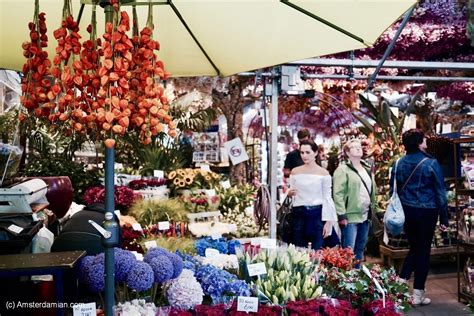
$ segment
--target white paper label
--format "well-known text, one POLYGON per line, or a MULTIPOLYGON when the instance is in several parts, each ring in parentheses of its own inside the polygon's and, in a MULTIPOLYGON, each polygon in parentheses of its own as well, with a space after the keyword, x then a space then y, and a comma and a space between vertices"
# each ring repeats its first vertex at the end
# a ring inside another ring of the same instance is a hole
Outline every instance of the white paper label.
POLYGON ((143 230, 140 224, 141 223, 133 223, 132 225, 132 229, 136 231, 141 231, 143 230))
POLYGON ((276 249, 277 247, 276 239, 265 238, 261 238, 260 241, 260 246, 261 248, 272 249, 276 249))
POLYGON ((239 296, 237 302, 237 311, 248 312, 258 312, 258 298, 256 297, 247 297, 239 296))
POLYGON ((150 241, 146 241, 144 244, 147 249, 155 248, 158 247, 156 240, 152 240, 150 241))
POLYGON ((210 172, 211 170, 210 171, 210 166, 206 164, 202 165, 201 164, 200 168, 203 172, 204 171, 210 172))
POLYGON ((162 170, 154 170, 153 175, 154 173, 154 177, 160 178, 164 178, 164 171, 162 170))
POLYGON ((96 303, 94 302, 91 303, 77 304, 73 306, 73 316, 95 316, 96 314, 96 303))
POLYGON ((216 191, 215 189, 211 189, 209 190, 205 190, 206 195, 210 197, 216 196, 216 191))
POLYGON ((135 256, 138 261, 143 261, 143 254, 139 253, 136 251, 132 251, 133 255, 135 256))
POLYGON ((217 250, 212 248, 207 248, 205 251, 205 257, 210 258, 218 256, 221 253, 217 250))
POLYGON ((213 240, 217 240, 223 237, 222 236, 221 234, 212 234, 211 237, 213 240))
POLYGON ((121 215, 120 210, 115 210, 114 212, 118 219, 120 220, 121 215))
POLYGON ((246 151, 244 146, 240 138, 237 137, 229 141, 224 143, 224 146, 233 165, 236 165, 240 163, 249 159, 249 158, 246 151))
POLYGON ((14 233, 18 234, 22 232, 23 230, 23 228, 14 224, 10 224, 12 225, 8 226, 8 230, 9 230, 14 233))
POLYGON ((224 181, 220 182, 220 184, 223 189, 227 189, 231 188, 231 184, 229 180, 224 181))
POLYGON ((250 241, 252 246, 259 246, 260 244, 260 238, 251 238, 251 240, 250 241))
POLYGON ((264 274, 268 273, 267 272, 266 268, 265 263, 261 262, 259 263, 251 264, 247 265, 248 272, 249 276, 256 276, 264 274))
POLYGON ((158 222, 158 229, 161 230, 168 230, 170 229, 170 225, 169 221, 160 221, 162 222, 158 222))

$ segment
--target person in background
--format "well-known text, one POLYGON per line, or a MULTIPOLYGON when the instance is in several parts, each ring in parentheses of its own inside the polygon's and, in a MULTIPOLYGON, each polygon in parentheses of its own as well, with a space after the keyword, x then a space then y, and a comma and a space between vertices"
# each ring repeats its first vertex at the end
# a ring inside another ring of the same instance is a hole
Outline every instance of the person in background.
MULTIPOLYGON (((431 300, 425 296, 425 284, 429 268, 431 245, 437 221, 439 215, 441 231, 445 231, 448 224, 448 216, 446 192, 444 182, 444 177, 440 166, 436 159, 425 153, 426 147, 426 140, 422 131, 417 129, 412 129, 405 132, 402 136, 402 141, 407 155, 398 160, 396 175, 397 192, 402 204, 405 216, 404 230, 407 236, 410 248, 401 270, 400 277, 406 280, 410 279, 412 272, 414 272, 413 294, 412 301, 413 305, 425 305, 430 304, 431 300)), ((392 167, 390 182, 390 195, 393 191, 394 181, 394 168, 392 167)))
MULTIPOLYGON (((287 154, 284 164, 284 166, 283 171, 285 179, 289 177, 293 168, 303 165, 304 163, 301 157, 300 150, 301 149, 297 148, 287 154)), ((310 139, 310 132, 306 129, 302 129, 297 133, 297 137, 301 145, 301 141, 310 139)))
POLYGON ((371 218, 371 211, 375 211, 376 205, 376 186, 373 173, 372 175, 370 168, 362 159, 363 153, 361 142, 355 138, 345 143, 343 147, 343 151, 348 160, 341 163, 335 171, 333 177, 333 197, 337 212, 342 235, 342 248, 350 247, 353 249, 356 261, 355 267, 358 269, 363 258, 369 231, 369 221, 371 218))
POLYGON ((339 243, 339 239, 334 229, 337 224, 337 216, 331 194, 331 177, 328 172, 316 163, 316 158, 318 154, 318 146, 311 140, 301 140, 300 145, 301 157, 303 161, 303 165, 293 169, 290 176, 290 188, 288 192, 289 196, 293 197, 293 215, 292 222, 293 234, 292 243, 300 247, 306 247, 310 241, 313 249, 319 249, 325 246, 333 247, 339 243))

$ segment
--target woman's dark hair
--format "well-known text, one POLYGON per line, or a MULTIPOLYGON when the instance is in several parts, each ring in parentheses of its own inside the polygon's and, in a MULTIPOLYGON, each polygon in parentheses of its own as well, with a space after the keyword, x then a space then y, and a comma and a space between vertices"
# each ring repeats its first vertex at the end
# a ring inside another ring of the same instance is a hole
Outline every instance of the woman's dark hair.
POLYGON ((409 153, 415 152, 419 150, 419 145, 423 143, 423 140, 425 136, 423 132, 419 129, 411 129, 403 133, 402 137, 402 141, 406 151, 409 153))
POLYGON ((315 153, 319 153, 319 151, 318 144, 317 146, 313 140, 305 140, 307 139, 300 141, 300 149, 302 145, 309 145, 311 148, 315 153))

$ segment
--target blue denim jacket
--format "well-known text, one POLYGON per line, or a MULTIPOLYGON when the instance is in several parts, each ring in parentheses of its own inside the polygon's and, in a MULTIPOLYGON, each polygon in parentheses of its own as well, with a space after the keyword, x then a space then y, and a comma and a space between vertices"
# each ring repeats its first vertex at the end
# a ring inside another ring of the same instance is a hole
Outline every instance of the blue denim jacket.
MULTIPOLYGON (((437 160, 421 151, 408 154, 399 160, 397 168, 397 192, 403 205, 405 205, 417 208, 437 209, 439 213, 441 223, 447 225, 448 221, 447 200, 443 174, 440 166, 437 160), (429 158, 420 165, 406 185, 403 191, 401 189, 412 172, 419 162, 426 157, 429 158)), ((390 181, 390 193, 392 195, 394 174, 395 169, 393 164, 390 181)))

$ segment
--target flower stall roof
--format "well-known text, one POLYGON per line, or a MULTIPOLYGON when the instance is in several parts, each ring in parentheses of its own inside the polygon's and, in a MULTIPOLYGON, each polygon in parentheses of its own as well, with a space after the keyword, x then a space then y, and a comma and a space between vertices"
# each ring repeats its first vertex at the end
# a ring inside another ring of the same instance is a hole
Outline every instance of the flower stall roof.
MULTIPOLYGON (((174 76, 228 75, 302 59, 362 48, 372 45, 385 30, 406 11, 418 1, 414 0, 321 0, 315 1, 299 0, 155 0, 154 13, 155 37, 161 44, 159 59, 164 61, 166 70, 174 76)), ((0 8, 0 68, 20 70, 25 61, 22 52, 21 42, 28 40, 28 22, 32 20, 34 8, 34 0, 1 0, 0 8)), ((51 58, 55 45, 52 31, 59 27, 62 14, 62 1, 54 0, 40 0, 40 12, 45 12, 50 40, 48 49, 51 58)), ((86 4, 81 21, 81 35, 87 37, 86 28, 90 21, 92 6, 86 4)), ((148 7, 140 4, 137 8, 139 19, 139 27, 145 26, 148 7)), ((103 34, 104 15, 98 6, 98 34, 103 34)), ((80 0, 73 0, 73 13, 76 18, 80 7, 80 0)), ((132 17, 131 6, 122 6, 132 17)))

